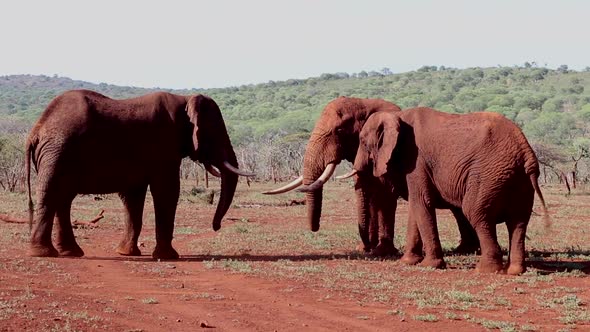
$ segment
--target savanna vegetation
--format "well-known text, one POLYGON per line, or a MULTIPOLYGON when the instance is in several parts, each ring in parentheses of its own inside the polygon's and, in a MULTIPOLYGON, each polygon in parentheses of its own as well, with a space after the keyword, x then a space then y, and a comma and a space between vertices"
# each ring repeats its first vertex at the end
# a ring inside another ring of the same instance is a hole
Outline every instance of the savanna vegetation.
POLYGON ((590 181, 590 67, 583 71, 571 71, 565 64, 554 70, 526 62, 523 66, 461 69, 432 66, 425 66, 413 72, 394 74, 387 68, 368 72, 323 74, 318 77, 225 88, 173 90, 157 88, 149 89, 83 82, 61 77, 21 75, 0 77, 0 187, 10 190, 17 187, 11 183, 14 171, 22 171, 14 159, 22 153, 23 136, 51 99, 65 90, 82 88, 94 90, 115 98, 127 98, 158 90, 164 90, 181 94, 205 93, 214 98, 220 106, 241 165, 257 173, 260 180, 281 180, 298 174, 306 141, 315 122, 325 104, 340 95, 388 99, 404 108, 426 105, 450 113, 465 113, 484 110, 501 113, 518 124, 522 128, 534 147, 542 164, 542 181, 562 182, 569 187, 590 181))
MULTIPOLYGON (((325 104, 339 95, 388 99, 404 108, 421 105, 459 114, 482 110, 502 113, 522 127, 542 162, 542 181, 555 183, 542 186, 555 226, 545 229, 540 215, 534 212, 527 232, 528 272, 516 279, 494 274, 476 275, 472 272, 478 256, 451 256, 449 251, 457 245, 458 235, 453 216, 447 211, 439 212, 439 230, 449 269, 436 270, 405 266, 397 260, 369 258, 353 250, 359 241, 352 203, 354 199, 351 181, 326 186, 322 232, 312 233, 304 226, 305 206, 300 205, 301 194, 294 192, 277 196, 263 196, 260 192, 276 187, 274 183, 255 183, 250 187, 240 186, 220 232, 210 230, 217 190, 204 188, 193 180, 203 171, 187 160, 181 168, 182 188, 176 216, 175 244, 184 257, 176 262, 153 261, 148 257, 121 258, 113 253, 124 226, 120 200, 116 195, 80 196, 72 211, 72 219, 87 220, 105 211, 105 218, 97 225, 77 226, 76 237, 88 254, 86 259, 40 259, 25 256, 29 231, 23 224, 4 223, 0 238, 0 325, 9 330, 115 330, 138 331, 158 329, 192 330, 211 327, 232 330, 275 330, 307 328, 317 330, 450 330, 557 331, 587 330, 590 323, 588 275, 590 254, 587 247, 590 196, 576 192, 566 197, 561 182, 572 186, 590 182, 590 70, 572 72, 565 66, 552 70, 527 63, 518 67, 476 68, 460 69, 426 66, 416 71, 394 75, 387 69, 372 72, 326 74, 313 78, 218 89, 167 90, 178 94, 206 93, 219 102, 242 168, 255 171, 259 180, 282 180, 300 172, 304 147, 315 121, 325 104)), ((27 216, 26 193, 18 192, 23 186, 24 140, 31 126, 50 100, 65 90, 83 88, 95 90, 114 98, 133 97, 157 90, 89 83, 58 77, 21 75, 0 77, 0 189, 0 212, 23 219, 27 216)), ((145 254, 155 247, 153 201, 148 193, 140 247, 145 254)), ((397 210, 395 245, 403 248, 409 206, 401 201, 397 210)), ((506 256, 508 235, 501 224, 498 238, 506 256)))

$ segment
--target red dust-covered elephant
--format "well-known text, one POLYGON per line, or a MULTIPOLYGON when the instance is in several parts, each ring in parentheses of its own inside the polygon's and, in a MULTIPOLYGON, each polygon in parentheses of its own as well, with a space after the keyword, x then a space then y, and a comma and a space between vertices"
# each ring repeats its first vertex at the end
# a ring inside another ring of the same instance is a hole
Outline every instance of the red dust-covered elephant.
POLYGON ((460 115, 443 113, 429 108, 416 108, 396 113, 377 113, 368 118, 360 134, 360 142, 353 168, 359 173, 369 173, 394 187, 409 203, 409 222, 405 252, 401 260, 407 263, 439 268, 445 267, 436 221, 435 208, 460 208, 476 231, 481 247, 481 257, 476 269, 482 272, 498 272, 502 270, 502 255, 496 234, 496 223, 506 222, 509 236, 509 262, 507 268, 507 274, 519 274, 525 271, 525 234, 532 210, 535 191, 539 197, 547 215, 543 197, 538 185, 539 165, 535 154, 520 129, 513 123, 497 113, 482 112, 460 115))
POLYGON ((123 255, 141 255, 137 242, 141 231, 144 203, 148 186, 153 197, 156 228, 156 247, 151 256, 157 259, 174 259, 179 257, 172 244, 175 214, 179 193, 179 169, 182 158, 187 157, 204 164, 209 171, 221 177, 221 194, 213 220, 213 229, 219 229, 223 217, 230 206, 237 185, 238 175, 251 175, 240 170, 218 105, 205 95, 183 96, 160 92, 125 100, 114 100, 93 91, 77 90, 66 92, 52 100, 31 131, 26 144, 26 166, 29 194, 30 220, 36 219, 30 240, 30 256, 83 256, 83 252, 76 242, 71 225, 70 212, 72 202, 77 194, 95 194, 118 193, 125 207, 125 233, 116 251, 123 255), (31 160, 37 172, 37 203, 34 217, 30 179, 31 160), (56 247, 52 243, 52 230, 55 218, 57 230, 56 247))
MULTIPOLYGON (((396 114, 402 111, 396 104, 380 99, 371 99, 344 97, 338 97, 326 105, 312 132, 305 152, 302 176, 281 188, 266 193, 277 194, 289 191, 303 185, 303 191, 306 191, 306 202, 308 213, 308 222, 313 232, 319 230, 322 205, 322 186, 332 175, 336 166, 343 160, 354 161, 359 143, 359 134, 369 116, 379 113, 396 114)), ((355 178, 355 191, 360 235, 365 251, 378 255, 388 255, 397 253, 393 243, 397 193, 381 185, 370 175, 359 173, 355 178), (378 222, 379 230, 377 235, 377 227, 370 227, 378 222)), ((479 244, 473 230, 459 209, 452 209, 456 217, 461 235, 461 242, 456 251, 465 253, 477 251, 479 244)))

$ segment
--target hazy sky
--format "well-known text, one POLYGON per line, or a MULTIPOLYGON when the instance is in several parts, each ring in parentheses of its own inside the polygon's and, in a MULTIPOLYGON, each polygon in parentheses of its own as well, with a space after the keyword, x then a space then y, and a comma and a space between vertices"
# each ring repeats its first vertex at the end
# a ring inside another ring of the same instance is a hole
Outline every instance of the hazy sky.
POLYGON ((461 68, 473 66, 521 65, 527 61, 551 67, 567 64, 570 68, 581 70, 590 64, 590 0, 508 0, 480 1, 476 0, 338 1, 277 0, 145 1, 20 1, 3 2, 0 14, 0 75, 19 74, 55 74, 80 80, 146 87, 181 88, 209 88, 317 76, 323 73, 370 71, 388 67, 394 72, 404 72, 417 69, 423 65, 441 65, 461 68))

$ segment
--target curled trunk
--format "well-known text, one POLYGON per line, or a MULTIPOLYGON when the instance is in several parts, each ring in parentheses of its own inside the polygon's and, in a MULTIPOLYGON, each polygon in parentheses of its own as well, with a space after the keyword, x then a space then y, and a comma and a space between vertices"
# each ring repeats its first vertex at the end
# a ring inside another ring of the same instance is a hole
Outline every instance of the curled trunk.
MULTIPOLYGON (((217 167, 221 170, 221 189, 219 201, 217 206, 212 225, 215 232, 221 228, 221 222, 226 213, 230 206, 233 200, 238 181, 238 175, 220 166, 217 167)), ((236 159, 232 152, 233 159, 232 157, 229 161, 233 166, 237 168, 238 164, 236 159)))

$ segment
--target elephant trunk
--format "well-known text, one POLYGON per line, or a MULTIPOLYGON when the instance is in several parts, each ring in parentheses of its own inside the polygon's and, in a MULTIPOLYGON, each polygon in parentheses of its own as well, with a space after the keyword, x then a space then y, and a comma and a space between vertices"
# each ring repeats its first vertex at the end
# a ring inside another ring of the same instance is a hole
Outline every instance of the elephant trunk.
POLYGON ((320 221, 322 206, 322 199, 323 193, 322 189, 318 189, 318 190, 311 192, 306 193, 306 203, 308 207, 307 212, 307 216, 311 230, 314 232, 318 231, 320 226, 320 221))
MULTIPOLYGON (((212 225, 215 232, 221 228, 221 221, 225 215, 229 208, 233 200, 238 181, 239 176, 235 173, 230 171, 225 168, 218 166, 221 171, 221 189, 219 201, 217 206, 212 225)), ((237 168, 238 164, 234 154, 232 152, 231 156, 234 157, 227 161, 232 165, 237 168)))
POLYGON ((355 178, 355 194, 357 198, 357 204, 358 222, 359 234, 363 243, 365 251, 372 247, 370 235, 371 219, 370 202, 370 198, 364 183, 357 175, 355 178))
MULTIPOLYGON (((324 135, 320 135, 312 133, 308 146, 307 146, 304 158, 303 185, 307 186, 315 182, 324 171, 328 163, 338 161, 333 149, 328 148, 329 144, 322 144, 321 139, 324 135)), ((311 230, 314 232, 318 231, 320 227, 320 221, 322 206, 323 189, 321 187, 306 193, 307 218, 311 230)))

